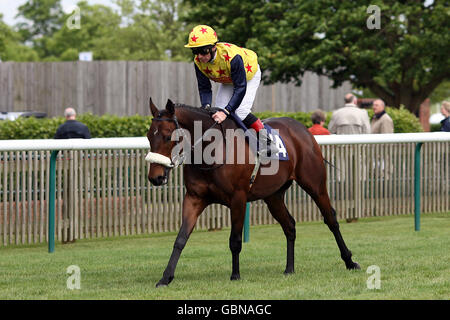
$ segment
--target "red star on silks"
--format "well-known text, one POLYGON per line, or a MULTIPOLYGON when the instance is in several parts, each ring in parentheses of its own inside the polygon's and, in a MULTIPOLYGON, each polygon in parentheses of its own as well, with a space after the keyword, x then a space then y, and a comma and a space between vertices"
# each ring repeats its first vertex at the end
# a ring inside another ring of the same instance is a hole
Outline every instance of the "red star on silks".
POLYGON ((224 55, 225 61, 229 61, 231 57, 227 54, 224 55))
POLYGON ((214 36, 217 37, 217 33, 215 32, 214 31, 214 36))
POLYGON ((252 65, 251 67, 248 63, 246 67, 245 67, 247 70, 247 72, 252 72, 252 69, 251 71, 252 65))
POLYGON ((201 34, 207 33, 207 29, 205 28, 201 28, 201 30, 199 30, 203 33, 201 34))
POLYGON ((217 71, 219 75, 220 76, 225 75, 225 70, 223 70, 219 68, 219 70, 217 70, 217 71))
POLYGON ((202 71, 206 72, 204 73, 211 74, 212 73, 212 69, 211 71, 208 67, 202 71))
POLYGON ((229 47, 233 46, 231 44, 227 43, 226 43, 224 45, 229 47))
POLYGON ((198 37, 197 38, 194 34, 191 38, 192 41, 195 42, 197 41, 198 37))

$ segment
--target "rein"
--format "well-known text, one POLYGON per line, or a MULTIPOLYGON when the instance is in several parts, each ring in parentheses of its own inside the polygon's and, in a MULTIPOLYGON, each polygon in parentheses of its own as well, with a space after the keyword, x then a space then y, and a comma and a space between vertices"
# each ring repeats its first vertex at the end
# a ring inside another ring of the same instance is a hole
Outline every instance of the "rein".
MULTIPOLYGON (((195 146, 202 141, 203 141, 203 138, 206 132, 211 129, 218 124, 219 124, 218 122, 214 121, 214 124, 210 126, 207 130, 205 130, 201 138, 200 138, 195 142, 191 148, 191 150, 194 150, 195 146)), ((226 163, 222 163, 214 167, 197 167, 198 169, 203 170, 212 170, 217 169, 223 166, 226 163)), ((220 124, 223 138, 224 136, 224 132, 222 124, 220 124)), ((225 138, 224 137, 224 142, 225 140, 225 138)))
MULTIPOLYGON (((152 121, 165 121, 174 122, 176 127, 176 130, 181 129, 182 129, 180 125, 177 118, 174 114, 173 118, 153 118, 152 121)), ((206 130, 204 132, 200 138, 196 141, 194 143, 191 147, 191 150, 194 150, 195 146, 202 142, 205 134, 208 130, 212 129, 215 126, 219 124, 218 122, 214 121, 214 123, 206 130)), ((219 168, 225 164, 226 163, 223 163, 219 165, 214 167, 205 167, 207 168, 198 167, 198 169, 203 170, 211 170, 219 168)), ((181 155, 182 160, 176 166, 180 165, 184 163, 185 159, 184 152, 182 157, 181 155)), ((224 130, 222 124, 220 124, 223 138, 224 136, 224 130)), ((183 138, 186 138, 186 135, 185 135, 183 130, 182 130, 183 138)), ((172 166, 170 167, 175 167, 175 166, 172 161, 172 166)))
MULTIPOLYGON (((166 168, 166 170, 176 167, 184 163, 185 159, 186 159, 184 151, 181 157, 181 161, 177 161, 174 163, 172 159, 168 158, 159 160, 158 162, 163 164, 166 168)), ((250 188, 251 188, 255 180, 258 171, 260 167, 260 163, 258 155, 255 155, 255 166, 251 175, 250 182, 250 188)), ((158 117, 151 119, 157 121, 164 121, 175 122, 176 130, 181 129, 177 118, 174 114, 173 118, 162 118, 158 117)), ((215 126, 219 124, 219 123, 215 121, 209 128, 205 130, 201 137, 196 141, 194 143, 191 147, 191 151, 201 142, 202 142, 206 132, 213 128, 215 126)), ((217 169, 223 166, 226 162, 212 167, 202 167, 198 166, 197 169, 202 170, 212 170, 217 169)), ((223 138, 226 144, 226 142, 223 125, 220 123, 223 138)), ((183 139, 187 139, 187 138, 183 130, 182 131, 183 139)))
MULTIPOLYGON (((203 139, 206 132, 211 129, 216 125, 219 123, 215 122, 213 122, 215 123, 206 130, 205 131, 201 137, 195 142, 194 143, 191 147, 191 150, 193 150, 197 144, 201 142, 203 139)), ((223 132, 223 128, 221 124, 222 134, 223 132)))

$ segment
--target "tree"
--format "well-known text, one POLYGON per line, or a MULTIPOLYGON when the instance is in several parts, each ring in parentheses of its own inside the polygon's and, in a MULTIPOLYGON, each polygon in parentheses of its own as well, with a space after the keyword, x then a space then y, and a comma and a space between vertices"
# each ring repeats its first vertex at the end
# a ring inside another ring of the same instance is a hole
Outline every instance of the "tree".
MULTIPOLYGON (((258 18, 255 13, 260 8, 264 7, 268 1, 260 0, 227 0, 225 6, 223 1, 219 0, 210 0, 206 1, 196 0, 183 0, 190 5, 190 9, 183 17, 186 22, 192 27, 198 24, 207 24, 213 27, 219 36, 219 41, 232 42, 238 45, 243 46, 247 44, 249 40, 256 37, 253 31, 253 26, 255 26, 258 18)), ((187 44, 188 33, 184 36, 187 44)))
MULTIPOLYGON (((12 49, 17 50, 21 60, 62 61, 77 60, 80 51, 93 51, 94 60, 189 60, 192 56, 190 50, 186 50, 183 46, 186 40, 188 31, 186 23, 180 19, 187 7, 181 0, 112 0, 120 8, 118 10, 102 5, 91 5, 85 0, 77 2, 78 11, 65 14, 61 7, 61 0, 31 0, 19 7, 19 12, 17 16, 26 19, 16 25, 17 33, 9 29, 1 32, 0 37, 0 50, 11 53, 12 49), (13 34, 20 47, 9 41, 6 47, 3 38, 7 37, 9 33, 13 34), (70 23, 75 15, 80 17, 79 26, 70 23)), ((1 59, 6 55, 4 52, 1 59)))
POLYGON ((304 0, 254 1, 245 0, 237 1, 232 0, 229 8, 220 1, 212 0, 204 3, 194 0, 187 0, 195 9, 189 16, 189 20, 209 24, 218 29, 219 40, 222 36, 221 31, 227 36, 226 41, 235 41, 258 52, 261 68, 269 72, 264 73, 263 78, 266 83, 281 81, 285 82, 295 80, 299 85, 304 71, 312 71, 330 77, 334 82, 334 88, 346 81, 350 81, 354 87, 369 89, 391 106, 398 107, 402 104, 411 111, 416 112, 421 104, 441 82, 450 77, 450 21, 448 17, 449 7, 447 2, 438 0, 433 1, 353 0, 349 1, 329 0, 312 1, 304 0), (379 28, 372 20, 379 18, 379 28))
POLYGON ((442 82, 433 92, 430 97, 430 101, 432 104, 437 103, 441 103, 442 101, 450 99, 450 80, 445 80, 447 81, 442 82))
MULTIPOLYGON (((85 1, 80 1, 77 5, 80 10, 80 28, 76 28, 70 27, 65 23, 50 37, 46 40, 48 54, 45 58, 47 59, 66 60, 71 58, 78 59, 78 54, 75 54, 75 50, 79 52, 86 51, 92 51, 95 59, 115 59, 109 55, 111 51, 115 54, 118 54, 113 50, 109 50, 111 46, 115 46, 121 43, 120 38, 116 38, 117 33, 120 29, 121 17, 109 7, 101 5, 90 5, 85 1)), ((67 21, 74 13, 73 12, 63 15, 63 21, 67 21)))
POLYGON ((4 52, 8 41, 13 38, 13 32, 10 27, 3 22, 3 16, 0 12, 0 54, 4 52))
MULTIPOLYGON (((177 30, 185 25, 177 20, 180 0, 161 0, 149 2, 145 1, 137 2, 129 0, 116 0, 115 3, 120 7, 117 11, 108 6, 100 5, 90 5, 85 1, 81 1, 77 4, 80 10, 81 21, 79 29, 71 29, 65 24, 46 41, 48 54, 46 60, 66 60, 77 59, 77 52, 84 51, 92 51, 95 60, 166 60, 170 58, 174 60, 186 60, 190 56, 190 51, 183 48, 185 39, 180 39, 180 34, 184 35, 186 30, 177 30), (167 57, 166 50, 171 50, 171 57, 167 57)), ((72 13, 63 16, 65 22, 72 13)))
POLYGON ((189 11, 189 5, 183 4, 182 0, 142 0, 138 8, 142 15, 148 17, 156 24, 157 32, 161 35, 162 39, 161 43, 159 44, 165 55, 169 54, 168 58, 171 60, 186 61, 192 58, 191 52, 183 47, 187 40, 189 29, 183 18, 185 13, 189 11))
POLYGON ((21 44, 20 35, 2 21, 2 14, 0 14, 0 57, 1 61, 34 61, 38 60, 38 55, 33 49, 21 44))
POLYGON ((34 48, 42 58, 48 55, 46 40, 52 36, 55 31, 59 30, 63 22, 62 18, 64 14, 61 5, 60 0, 29 0, 19 7, 17 17, 21 17, 25 19, 23 22, 19 22, 16 26, 18 29, 24 43, 31 42, 34 48))

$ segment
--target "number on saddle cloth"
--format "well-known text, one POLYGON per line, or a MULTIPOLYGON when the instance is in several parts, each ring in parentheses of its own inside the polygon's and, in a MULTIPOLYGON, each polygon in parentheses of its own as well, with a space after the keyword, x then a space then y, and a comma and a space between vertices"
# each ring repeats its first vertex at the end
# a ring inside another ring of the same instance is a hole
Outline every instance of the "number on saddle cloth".
POLYGON ((267 135, 271 138, 273 142, 276 146, 278 151, 276 154, 272 154, 270 158, 284 161, 289 159, 288 153, 283 140, 281 136, 278 131, 274 129, 267 124, 264 124, 264 128, 267 132, 267 135))

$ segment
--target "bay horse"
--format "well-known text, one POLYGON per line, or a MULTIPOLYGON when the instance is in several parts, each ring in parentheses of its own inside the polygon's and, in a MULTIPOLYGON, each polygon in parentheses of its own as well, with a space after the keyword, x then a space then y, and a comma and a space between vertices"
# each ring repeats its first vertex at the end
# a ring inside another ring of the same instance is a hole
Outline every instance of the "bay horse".
MULTIPOLYGON (((335 210, 331 205, 326 185, 326 173, 323 156, 316 141, 303 124, 291 118, 283 117, 270 119, 264 122, 278 130, 284 141, 289 157, 288 161, 279 161, 277 172, 273 175, 258 174, 252 186, 249 182, 255 164, 248 161, 244 163, 204 164, 184 163, 184 183, 186 188, 182 208, 182 224, 175 241, 170 259, 161 279, 156 286, 166 286, 173 280, 177 263, 199 216, 208 205, 215 203, 223 204, 231 210, 231 233, 229 239, 229 246, 232 256, 232 267, 231 280, 240 279, 239 256, 242 246, 242 233, 247 202, 263 199, 273 216, 282 228, 287 240, 287 254, 285 274, 294 273, 294 245, 296 237, 295 221, 288 211, 284 202, 285 193, 294 180, 310 195, 320 210, 326 224, 334 236, 347 269, 360 269, 359 263, 352 261, 352 253, 347 247, 340 232, 335 210)), ((181 128, 193 134, 195 121, 201 121, 202 134, 216 124, 207 110, 174 103, 169 99, 164 110, 158 110, 150 98, 149 104, 153 119, 147 134, 153 159, 150 163, 148 178, 153 185, 159 186, 167 183, 170 171, 174 166, 171 156, 172 151, 176 144, 171 137, 174 131, 181 128)), ((248 155, 252 153, 247 143, 234 146, 236 153, 244 152, 248 155)), ((236 123, 228 118, 220 125, 224 129, 238 129, 236 123)), ((229 141, 223 141, 224 145, 229 141)))

